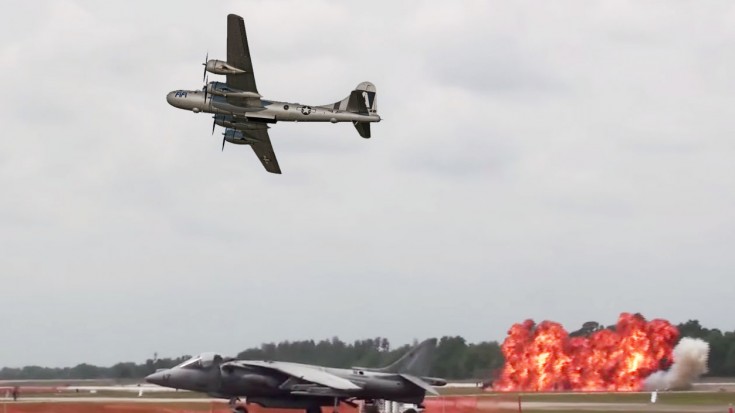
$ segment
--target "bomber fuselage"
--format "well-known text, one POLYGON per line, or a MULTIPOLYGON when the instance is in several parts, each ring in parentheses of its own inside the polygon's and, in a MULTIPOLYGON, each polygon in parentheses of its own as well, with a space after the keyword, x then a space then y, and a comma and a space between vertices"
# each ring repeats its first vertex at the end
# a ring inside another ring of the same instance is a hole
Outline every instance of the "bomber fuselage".
POLYGON ((200 90, 178 90, 170 92, 167 96, 167 102, 175 107, 197 113, 201 112, 232 116, 250 121, 273 123, 280 121, 309 122, 379 122, 381 117, 376 114, 362 114, 341 110, 334 105, 326 105, 314 106, 288 102, 274 101, 261 99, 262 107, 243 106, 230 103, 227 97, 214 95, 210 93, 206 94, 200 90))

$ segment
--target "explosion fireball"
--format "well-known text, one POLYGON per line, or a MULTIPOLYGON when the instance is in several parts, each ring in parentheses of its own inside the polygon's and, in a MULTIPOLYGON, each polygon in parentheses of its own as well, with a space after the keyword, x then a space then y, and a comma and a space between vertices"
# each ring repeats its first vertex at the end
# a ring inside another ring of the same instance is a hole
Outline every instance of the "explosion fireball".
POLYGON ((545 320, 537 325, 531 320, 513 325, 501 347, 506 361, 499 378, 492 384, 495 391, 553 391, 557 390, 588 391, 637 391, 643 388, 645 378, 656 371, 668 368, 672 362, 672 352, 679 336, 678 329, 667 321, 659 319, 647 321, 639 314, 622 313, 619 317, 615 328, 598 330, 586 337, 571 337, 560 324, 545 320))

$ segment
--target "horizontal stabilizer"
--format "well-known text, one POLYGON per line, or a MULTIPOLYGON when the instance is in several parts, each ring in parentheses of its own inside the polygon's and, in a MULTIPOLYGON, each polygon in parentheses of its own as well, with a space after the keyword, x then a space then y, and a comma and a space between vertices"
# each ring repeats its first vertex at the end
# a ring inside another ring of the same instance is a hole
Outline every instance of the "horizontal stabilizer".
POLYGON ((357 122, 353 122, 353 123, 361 137, 366 138, 366 139, 371 137, 370 128, 370 123, 368 122, 363 122, 355 121, 357 122))
POLYGON ((402 378, 423 389, 427 392, 434 395, 439 395, 439 393, 428 383, 417 377, 407 374, 399 374, 402 378))
POLYGON ((426 382, 432 386, 437 387, 445 386, 447 384, 447 380, 441 378, 427 377, 421 377, 422 380, 426 382))

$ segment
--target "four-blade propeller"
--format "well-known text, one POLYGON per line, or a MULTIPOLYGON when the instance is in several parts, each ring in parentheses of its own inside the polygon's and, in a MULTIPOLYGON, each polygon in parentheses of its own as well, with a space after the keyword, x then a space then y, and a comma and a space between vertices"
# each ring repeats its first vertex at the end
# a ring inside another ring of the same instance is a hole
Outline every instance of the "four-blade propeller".
MULTIPOLYGON (((204 66, 203 75, 204 87, 203 85, 204 98, 205 106, 207 101, 208 93, 208 83, 209 85, 207 72, 208 56, 208 51, 207 51, 203 65, 204 66)), ((213 117, 212 135, 214 134, 216 123, 216 116, 213 117)))
POLYGON ((207 97, 208 93, 208 75, 205 79, 203 90, 204 94, 204 102, 206 106, 207 97))
MULTIPOLYGON (((204 88, 203 86, 204 97, 204 101, 206 105, 208 94, 208 84, 207 65, 209 61, 208 56, 208 51, 207 51, 203 65, 204 67, 203 76, 204 88)), ((213 116, 212 134, 213 136, 216 126, 217 115, 213 116)), ((223 152, 226 141, 226 133, 223 133, 222 150, 223 152)))
POLYGON ((203 81, 205 80, 206 72, 207 72, 208 54, 208 50, 205 57, 205 62, 203 64, 204 68, 203 75, 203 81))

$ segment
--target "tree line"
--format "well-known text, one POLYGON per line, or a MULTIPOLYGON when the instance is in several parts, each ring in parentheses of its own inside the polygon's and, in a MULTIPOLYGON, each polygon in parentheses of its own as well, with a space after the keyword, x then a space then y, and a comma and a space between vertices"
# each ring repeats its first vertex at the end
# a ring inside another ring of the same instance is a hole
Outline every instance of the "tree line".
MULTIPOLYGON (((387 337, 357 340, 349 344, 335 337, 328 340, 287 341, 263 344, 259 347, 247 349, 237 354, 237 358, 248 359, 273 360, 299 362, 346 368, 355 366, 366 367, 377 367, 386 365, 396 360, 417 342, 393 348, 387 337)), ((430 375, 452 380, 467 379, 491 380, 504 364, 499 342, 485 341, 478 343, 468 343, 462 336, 444 336, 439 339, 430 375)), ((174 358, 150 358, 143 363, 123 362, 108 367, 80 364, 74 367, 56 368, 33 366, 0 369, 0 380, 57 379, 67 380, 90 379, 140 379, 160 368, 170 368, 188 359, 189 354, 174 358)), ((703 328, 696 319, 678 325, 681 336, 700 338, 710 343, 709 366, 709 376, 735 376, 735 332, 723 332, 717 329, 703 328)), ((588 335, 602 328, 600 324, 591 321, 586 323, 578 330, 571 332, 571 336, 588 335)))

